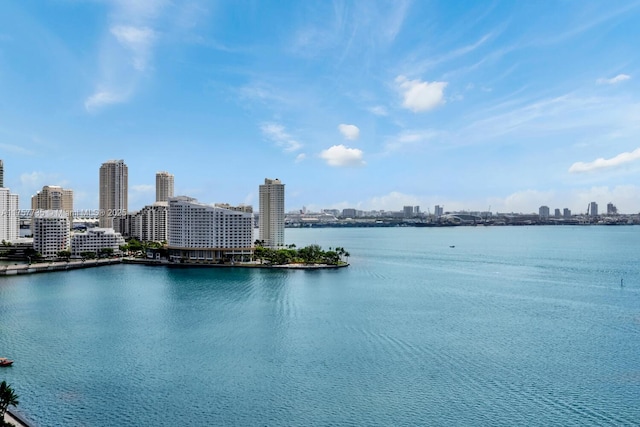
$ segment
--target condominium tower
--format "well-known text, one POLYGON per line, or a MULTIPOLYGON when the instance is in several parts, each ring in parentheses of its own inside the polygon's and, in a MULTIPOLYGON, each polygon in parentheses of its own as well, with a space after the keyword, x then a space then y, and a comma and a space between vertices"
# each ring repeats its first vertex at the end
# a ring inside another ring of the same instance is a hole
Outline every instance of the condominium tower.
POLYGON ((119 229, 119 221, 114 221, 114 218, 125 216, 128 208, 128 168, 123 160, 111 160, 101 164, 99 176, 99 226, 102 228, 114 228, 114 226, 119 229))
POLYGON ((37 192, 31 199, 31 206, 32 210, 63 210, 70 214, 73 210, 73 190, 63 188, 59 186, 43 186, 42 190, 37 192))
POLYGON ((164 171, 156 172, 156 202, 167 202, 170 198, 174 196, 174 175, 164 171))
POLYGON ((264 184, 259 186, 259 238, 265 247, 276 248, 284 245, 284 221, 285 217, 284 213, 285 185, 278 179, 273 180, 265 178, 264 184))
POLYGON ((31 227, 33 235, 33 247, 35 251, 45 258, 51 258, 57 256, 58 252, 69 249, 70 245, 69 211, 61 210, 39 210, 34 213, 31 227))
POLYGON ((11 194, 11 193, 9 188, 0 187, 0 240, 11 242, 19 237, 19 231, 18 194, 11 194))

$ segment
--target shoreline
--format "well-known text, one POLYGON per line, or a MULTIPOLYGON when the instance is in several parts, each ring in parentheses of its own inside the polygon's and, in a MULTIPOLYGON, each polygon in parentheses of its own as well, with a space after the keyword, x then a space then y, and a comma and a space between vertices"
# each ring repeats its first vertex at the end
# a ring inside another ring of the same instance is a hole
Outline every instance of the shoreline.
POLYGON ((21 416, 9 409, 8 408, 4 415, 4 421, 7 422, 14 424, 17 427, 32 427, 32 425, 28 422, 21 416))
POLYGON ((156 267, 181 268, 247 268, 270 269, 316 270, 337 269, 347 267, 351 264, 347 263, 337 265, 319 264, 295 264, 273 265, 254 263, 216 264, 200 262, 174 263, 149 259, 127 258, 111 258, 107 259, 100 259, 80 261, 56 261, 25 264, 19 264, 0 266, 0 277, 17 276, 21 275, 54 272, 59 272, 71 270, 106 266, 120 264, 125 264, 142 265, 156 267))

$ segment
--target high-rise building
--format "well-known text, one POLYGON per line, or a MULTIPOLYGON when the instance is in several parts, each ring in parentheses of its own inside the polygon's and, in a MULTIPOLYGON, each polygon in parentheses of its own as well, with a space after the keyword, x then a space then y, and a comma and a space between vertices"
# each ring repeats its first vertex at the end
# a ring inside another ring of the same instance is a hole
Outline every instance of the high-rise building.
POLYGON ((167 202, 170 198, 174 196, 174 175, 171 174, 165 171, 161 171, 156 173, 156 202, 167 202))
POLYGON ((285 198, 285 185, 278 179, 273 180, 265 178, 264 184, 259 186, 259 238, 263 243, 265 247, 276 248, 284 245, 284 224, 285 216, 284 212, 285 198))
POLYGON ((4 170, 3 161, 4 160, 0 159, 0 188, 4 187, 4 170))
POLYGON ((611 202, 607 204, 607 214, 610 215, 615 215, 619 212, 617 212, 617 207, 611 202))
POLYGON ((563 211, 563 218, 567 219, 571 219, 571 210, 567 208, 564 208, 563 211))
POLYGON ((540 219, 548 219, 549 217, 550 210, 548 206, 541 206, 539 209, 539 215, 540 219))
POLYGON ((31 206, 33 210, 63 210, 69 212, 73 211, 73 190, 65 189, 59 186, 43 186, 42 190, 36 193, 31 199, 31 206))
POLYGON ((253 252, 253 213, 227 209, 199 203, 196 199, 184 196, 180 196, 169 199, 167 236, 169 253, 171 260, 179 262, 183 261, 212 263, 223 261, 241 260, 250 258, 253 252))
POLYGON ((151 241, 156 242, 162 242, 167 240, 167 230, 168 204, 165 202, 157 202, 150 206, 146 206, 139 211, 131 215, 131 236, 143 242, 151 241))
POLYGON ((403 206, 403 216, 406 218, 412 218, 414 215, 414 206, 403 206))
POLYGON ((68 212, 64 210, 39 210, 34 213, 31 227, 33 235, 33 247, 35 251, 45 258, 57 257, 58 252, 69 249, 70 245, 70 229, 68 212))
POLYGON ((115 231, 119 231, 119 221, 114 221, 114 218, 126 215, 128 207, 128 168, 123 160, 111 160, 102 164, 100 168, 99 181, 99 226, 102 228, 114 228, 114 224, 118 229, 115 231))
POLYGON ((59 186, 43 186, 42 190, 36 193, 31 199, 31 208, 34 213, 39 210, 61 210, 67 212, 68 225, 71 229, 73 218, 73 190, 65 189, 59 186))
POLYGON ((593 217, 598 216, 598 206, 596 202, 591 202, 589 206, 589 215, 593 217))
POLYGON ((438 218, 443 215, 443 206, 437 205, 436 205, 434 209, 434 212, 435 218, 438 218))
POLYGON ((20 220, 18 210, 19 205, 18 194, 11 194, 11 193, 9 188, 0 187, 0 240, 11 242, 12 241, 18 239, 19 235, 20 220))

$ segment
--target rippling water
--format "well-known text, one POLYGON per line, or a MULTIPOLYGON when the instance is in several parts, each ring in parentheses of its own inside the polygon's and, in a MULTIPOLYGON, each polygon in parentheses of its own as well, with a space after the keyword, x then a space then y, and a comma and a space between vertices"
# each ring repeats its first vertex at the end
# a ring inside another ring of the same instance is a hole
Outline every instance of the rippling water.
POLYGON ((280 271, 229 269, 168 269, 126 265, 0 279, 0 354, 16 359, 13 367, 0 370, 0 379, 6 379, 20 395, 19 411, 39 426, 279 425, 640 425, 640 393, 640 227, 500 227, 286 230, 287 242, 345 247, 352 255, 350 268, 333 271, 280 271))

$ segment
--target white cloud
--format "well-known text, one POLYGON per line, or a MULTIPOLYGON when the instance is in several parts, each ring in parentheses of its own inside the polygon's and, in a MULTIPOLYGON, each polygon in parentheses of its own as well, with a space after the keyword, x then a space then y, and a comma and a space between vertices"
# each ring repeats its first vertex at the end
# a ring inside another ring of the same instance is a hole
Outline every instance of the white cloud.
POLYGON ((285 152, 291 152, 296 151, 302 148, 302 144, 295 140, 291 135, 287 133, 285 129, 282 125, 275 123, 266 123, 261 126, 261 130, 264 136, 276 143, 277 146, 282 147, 285 152))
POLYGON ((124 93, 119 94, 105 89, 98 89, 97 92, 87 98, 84 105, 86 110, 90 112, 94 111, 102 107, 107 105, 119 103, 124 102, 128 99, 128 94, 124 93))
POLYGON ((610 202, 617 206, 619 213, 633 213, 637 212, 638 201, 640 197, 640 187, 632 185, 623 185, 614 187, 598 186, 581 189, 574 189, 563 191, 549 191, 529 190, 519 191, 502 198, 491 198, 487 201, 494 213, 498 212, 505 213, 509 212, 520 213, 537 213, 540 206, 547 205, 551 210, 569 208, 573 214, 584 214, 590 202, 597 202, 601 211, 606 209, 606 204, 610 202))
POLYGON ((601 78, 597 79, 597 83, 600 84, 616 84, 630 79, 631 77, 630 75, 624 74, 620 74, 612 78, 606 79, 608 78, 601 78))
POLYGON ((20 175, 20 183, 22 186, 31 187, 29 188, 39 187, 43 186, 46 179, 46 175, 42 172, 35 171, 30 173, 24 173, 20 175))
POLYGON ((20 203, 21 207, 28 206, 30 205, 30 197, 42 189, 43 186, 48 185, 58 185, 64 187, 68 186, 68 181, 62 178, 57 174, 51 174, 39 171, 35 171, 28 173, 22 173, 19 178, 19 183, 14 192, 20 195, 20 203))
POLYGON ((373 197, 367 202, 365 204, 369 209, 374 210, 397 211, 401 210, 403 206, 420 206, 420 198, 416 196, 401 193, 401 192, 394 191, 385 195, 373 197))
POLYGON ((23 155, 32 155, 35 153, 34 152, 23 147, 16 145, 12 144, 0 143, 0 148, 4 151, 10 152, 23 155))
POLYGON ((348 124, 339 124, 338 128, 342 135, 348 140, 356 140, 359 138, 360 132, 359 128, 357 126, 348 124))
POLYGON ((430 129, 425 130, 410 130, 404 131, 388 140, 386 144, 386 151, 396 151, 408 147, 426 143, 443 134, 443 132, 430 129))
POLYGON ((320 153, 320 157, 326 161, 328 165, 337 167, 358 166, 362 166, 366 164, 363 158, 363 151, 355 148, 349 148, 341 144, 342 145, 335 145, 326 150, 324 150, 320 153))
POLYGON ((126 102, 135 92, 137 87, 144 75, 149 70, 154 48, 158 35, 152 28, 158 19, 165 17, 160 15, 170 3, 165 0, 115 0, 108 3, 112 7, 109 16, 108 32, 104 38, 97 56, 99 60, 98 75, 96 79, 96 89, 84 101, 86 111, 93 112, 102 107, 109 105, 126 102))
POLYGON ((640 159, 640 147, 631 152, 625 152, 617 155, 609 159, 599 158, 591 162, 583 163, 585 162, 575 162, 569 169, 570 173, 590 172, 595 170, 616 167, 640 159))
POLYGON ((296 156, 295 163, 299 163, 306 159, 306 155, 305 153, 301 153, 296 156))
POLYGON ((375 115, 382 116, 386 116, 389 114, 388 113, 387 109, 383 106, 372 106, 374 107, 370 107, 368 110, 375 115))
POLYGON ((398 89, 403 98, 402 106, 414 112, 429 111, 444 103, 444 90, 448 83, 446 82, 424 82, 420 80, 409 80, 403 75, 397 77, 395 81, 398 85, 398 89))
POLYGON ((151 49, 156 36, 154 31, 147 27, 140 27, 119 25, 111 27, 110 32, 115 36, 119 43, 131 51, 133 55, 132 63, 135 69, 139 71, 144 71, 151 54, 151 49))

